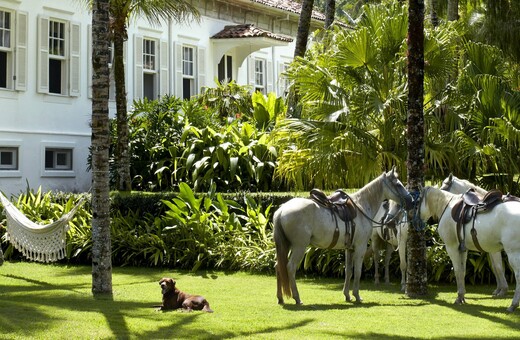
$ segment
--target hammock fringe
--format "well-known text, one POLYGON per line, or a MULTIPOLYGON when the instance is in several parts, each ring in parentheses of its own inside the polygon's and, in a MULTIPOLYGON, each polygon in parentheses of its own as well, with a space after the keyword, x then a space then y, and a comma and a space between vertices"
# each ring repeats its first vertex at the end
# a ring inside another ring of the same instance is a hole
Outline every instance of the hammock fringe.
POLYGON ((73 219, 74 215, 84 202, 85 197, 82 197, 76 205, 68 212, 55 222, 45 225, 38 224, 31 221, 19 210, 0 192, 0 200, 3 206, 7 218, 6 233, 6 237, 16 249, 22 253, 24 257, 34 261, 43 262, 55 262, 62 259, 66 256, 66 234, 69 228, 69 222, 73 219))

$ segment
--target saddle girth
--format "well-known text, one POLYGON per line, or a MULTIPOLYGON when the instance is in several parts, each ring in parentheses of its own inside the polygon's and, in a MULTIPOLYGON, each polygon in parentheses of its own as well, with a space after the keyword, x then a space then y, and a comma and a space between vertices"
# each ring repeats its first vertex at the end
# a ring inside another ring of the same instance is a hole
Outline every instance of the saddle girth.
POLYGON ((351 248, 355 230, 355 224, 354 220, 357 215, 356 207, 348 194, 341 190, 336 190, 332 195, 327 196, 319 189, 312 189, 310 192, 310 198, 321 206, 329 209, 334 219, 336 226, 331 244, 329 245, 328 249, 333 249, 336 245, 340 234, 337 217, 338 215, 345 223, 345 248, 351 248))
POLYGON ((475 221, 478 214, 483 212, 490 211, 497 205, 504 202, 504 197, 499 190, 491 190, 483 197, 478 196, 473 189, 469 189, 466 193, 464 193, 454 206, 451 213, 453 219, 456 223, 457 227, 457 236, 459 240, 459 251, 466 251, 465 240, 465 225, 472 220, 472 227, 470 231, 474 245, 481 252, 485 252, 480 245, 477 236, 477 231, 475 228, 475 221))

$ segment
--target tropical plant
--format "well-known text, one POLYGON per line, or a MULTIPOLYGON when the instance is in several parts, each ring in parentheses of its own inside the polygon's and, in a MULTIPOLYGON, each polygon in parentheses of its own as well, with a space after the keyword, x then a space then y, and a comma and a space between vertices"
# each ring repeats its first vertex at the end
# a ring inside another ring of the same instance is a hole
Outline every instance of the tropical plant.
MULTIPOLYGON (((200 15, 196 6, 189 1, 183 0, 174 1, 162 0, 150 0, 146 1, 136 0, 109 0, 109 7, 110 21, 108 41, 113 42, 113 65, 116 96, 116 122, 117 140, 115 152, 115 165, 117 169, 117 189, 125 191, 131 190, 129 142, 129 132, 127 112, 127 99, 125 86, 124 55, 124 43, 128 38, 127 30, 132 18, 144 18, 152 25, 156 26, 171 20, 178 22, 186 22, 193 18, 199 21, 200 15)), ((85 0, 91 7, 95 0, 85 0)))
MULTIPOLYGON (((400 2, 390 2, 383 5, 364 6, 364 13, 357 21, 356 30, 350 30, 336 27, 333 31, 327 31, 329 48, 325 48, 320 42, 315 42, 304 58, 297 58, 288 71, 289 77, 302 94, 303 109, 301 119, 287 119, 279 122, 274 136, 280 149, 278 174, 298 187, 322 186, 328 188, 351 186, 359 187, 391 165, 404 165, 406 157, 405 129, 407 92, 405 68, 406 62, 406 51, 407 17, 406 9, 400 2)), ((433 86, 433 81, 454 68, 452 55, 455 50, 448 47, 449 41, 446 37, 457 37, 453 27, 447 27, 443 34, 432 32, 426 35, 425 74, 433 86)), ((440 165, 446 157, 439 152, 450 152, 450 148, 435 149, 440 165)), ((436 145, 438 141, 432 140, 431 144, 436 145)), ((404 174, 404 166, 399 169, 404 174)))

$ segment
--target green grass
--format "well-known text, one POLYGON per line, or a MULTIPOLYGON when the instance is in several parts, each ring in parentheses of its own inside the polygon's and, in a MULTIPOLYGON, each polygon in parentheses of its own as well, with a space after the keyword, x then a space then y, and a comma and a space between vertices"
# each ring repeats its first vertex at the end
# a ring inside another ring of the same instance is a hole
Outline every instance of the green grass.
POLYGON ((520 338, 520 310, 512 314, 504 313, 511 301, 512 290, 506 299, 492 299, 490 293, 494 287, 488 285, 468 286, 467 304, 462 306, 452 305, 456 295, 455 285, 429 285, 429 295, 424 299, 409 299, 399 292, 399 284, 377 287, 371 282, 361 282, 362 304, 345 303, 342 293, 342 278, 299 278, 298 282, 304 306, 296 306, 292 300, 282 307, 276 303, 276 281, 275 276, 205 271, 194 274, 176 270, 141 268, 113 268, 113 298, 95 299, 91 293, 91 268, 83 266, 46 265, 20 262, 14 263, 6 262, 0 269, 0 339, 105 339, 109 338, 128 339, 187 338, 207 339, 234 338, 298 339, 335 338, 376 339, 380 338, 483 339, 520 338), (161 296, 158 281, 165 276, 175 278, 181 290, 206 296, 215 312, 211 314, 202 312, 158 312, 151 306, 160 304, 161 296))

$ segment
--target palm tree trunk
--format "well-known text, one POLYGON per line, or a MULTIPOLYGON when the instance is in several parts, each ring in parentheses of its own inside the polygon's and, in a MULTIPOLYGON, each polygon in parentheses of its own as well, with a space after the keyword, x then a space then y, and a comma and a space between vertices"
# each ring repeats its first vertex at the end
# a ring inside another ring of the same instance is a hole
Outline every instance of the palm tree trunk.
POLYGON ((121 191, 131 191, 130 163, 129 146, 129 130, 127 112, 127 98, 125 84, 125 72, 123 58, 124 41, 126 40, 126 28, 124 31, 116 30, 113 31, 114 53, 114 75, 116 94, 116 105, 117 137, 115 155, 115 160, 117 172, 117 189, 121 191))
POLYGON ((458 0, 448 0, 448 2, 447 17, 448 21, 457 21, 459 17, 458 14, 458 0))
POLYGON ((439 25, 439 21, 437 13, 438 9, 438 0, 430 0, 429 6, 430 12, 430 20, 433 26, 436 27, 439 25))
POLYGON ((328 29, 332 24, 335 18, 336 2, 335 0, 328 0, 326 1, 325 14, 326 18, 325 19, 325 29, 328 29))
MULTIPOLYGON (((409 0, 408 47, 408 104, 407 137, 408 156, 407 167, 408 176, 407 181, 408 189, 412 192, 418 192, 420 187, 424 185, 424 175, 423 171, 424 159, 424 119, 423 115, 424 79, 424 0, 409 0)), ((425 235, 418 225, 420 221, 412 218, 409 229, 409 237, 407 245, 409 262, 408 269, 406 294, 410 297, 418 297, 426 295, 427 289, 426 252, 425 235)))
MULTIPOLYGON (((303 0, 300 15, 297 34, 295 45, 294 58, 300 57, 304 56, 306 51, 310 28, 311 18, 313 8, 314 4, 314 0, 303 0)), ((299 113, 297 112, 297 108, 299 100, 299 95, 294 87, 289 95, 288 106, 288 114, 292 116, 299 116, 299 113)))
POLYGON ((92 209, 93 213, 92 222, 92 294, 112 294, 112 272, 110 226, 109 210, 110 206, 109 189, 109 152, 110 140, 108 103, 109 91, 109 70, 108 66, 109 58, 109 0, 94 0, 93 5, 92 30, 93 53, 92 62, 93 68, 92 91, 92 134, 91 138, 92 168, 93 177, 92 182, 92 209))

